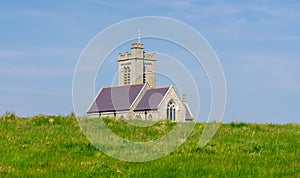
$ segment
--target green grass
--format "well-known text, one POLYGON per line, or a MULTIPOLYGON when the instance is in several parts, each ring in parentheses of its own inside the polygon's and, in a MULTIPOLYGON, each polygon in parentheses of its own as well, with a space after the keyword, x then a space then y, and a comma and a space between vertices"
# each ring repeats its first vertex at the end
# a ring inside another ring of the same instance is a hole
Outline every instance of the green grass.
MULTIPOLYGON (((222 124, 212 141, 202 148, 198 147, 199 137, 205 127, 203 123, 196 124, 195 128, 188 140, 174 152, 167 156, 160 159, 148 162, 138 163, 122 161, 110 157, 97 150, 87 139, 82 132, 74 115, 64 116, 45 116, 41 115, 30 118, 19 118, 13 114, 7 113, 0 117, 0 177, 14 177, 18 176, 27 177, 35 176, 42 177, 203 177, 300 177, 300 124, 277 125, 273 124, 258 124, 238 123, 222 124)), ((124 121, 104 119, 109 128, 115 133, 129 140, 143 141, 155 139, 166 134, 174 127, 175 123, 164 121, 159 122, 150 127, 139 128, 128 124, 124 121)))

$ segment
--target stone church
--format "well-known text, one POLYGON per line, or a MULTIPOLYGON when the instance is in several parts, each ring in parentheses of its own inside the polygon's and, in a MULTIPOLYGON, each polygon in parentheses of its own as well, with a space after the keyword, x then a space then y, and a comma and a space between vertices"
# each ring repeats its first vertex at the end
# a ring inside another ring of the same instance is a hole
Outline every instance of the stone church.
POLYGON ((174 122, 195 121, 187 102, 185 93, 180 99, 173 86, 169 86, 156 88, 156 53, 148 53, 144 51, 144 45, 139 42, 131 44, 131 52, 119 53, 118 58, 118 78, 119 86, 107 87, 102 87, 94 100, 89 107, 87 112, 89 116, 102 117, 128 118, 144 120, 151 120, 168 119, 174 122))

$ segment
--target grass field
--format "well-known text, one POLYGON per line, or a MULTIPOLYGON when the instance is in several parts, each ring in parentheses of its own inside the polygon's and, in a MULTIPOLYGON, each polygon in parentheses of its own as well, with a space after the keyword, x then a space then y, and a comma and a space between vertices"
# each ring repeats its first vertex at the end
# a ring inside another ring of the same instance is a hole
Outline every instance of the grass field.
MULTIPOLYGON (((64 116, 36 116, 32 118, 19 118, 13 114, 7 113, 0 117, 0 177, 30 176, 47 177, 203 177, 300 177, 300 124, 277 125, 273 124, 255 124, 237 123, 223 124, 211 142, 202 148, 198 147, 199 137, 205 125, 202 123, 196 124, 195 128, 188 140, 174 152, 167 156, 153 161, 140 163, 121 161, 110 157, 97 150, 87 139, 82 132, 74 115, 64 116)), ((132 140, 149 140, 162 136, 174 127, 175 123, 164 121, 147 128, 136 128, 122 121, 104 119, 105 123, 117 134, 132 140)))

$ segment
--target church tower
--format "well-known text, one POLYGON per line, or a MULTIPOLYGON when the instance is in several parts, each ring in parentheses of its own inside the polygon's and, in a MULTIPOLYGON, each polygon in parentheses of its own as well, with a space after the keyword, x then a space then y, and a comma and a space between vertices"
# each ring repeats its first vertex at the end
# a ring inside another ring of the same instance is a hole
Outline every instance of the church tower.
POLYGON ((156 54, 154 53, 148 53, 144 51, 144 44, 140 43, 140 41, 137 43, 132 43, 131 46, 131 51, 130 53, 126 52, 124 54, 120 53, 119 52, 118 59, 118 78, 119 86, 137 84, 149 83, 150 87, 155 88, 156 86, 156 54))

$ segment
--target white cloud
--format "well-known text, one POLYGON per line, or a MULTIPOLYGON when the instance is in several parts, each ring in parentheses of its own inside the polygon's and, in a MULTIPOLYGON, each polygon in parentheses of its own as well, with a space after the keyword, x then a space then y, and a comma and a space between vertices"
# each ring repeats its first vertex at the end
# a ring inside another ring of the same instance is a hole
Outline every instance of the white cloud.
POLYGON ((72 76, 73 72, 73 66, 51 66, 47 65, 41 66, 26 64, 21 65, 9 64, 1 64, 0 67, 0 74, 3 78, 8 76, 10 79, 14 78, 25 79, 23 78, 30 79, 46 79, 59 77, 72 76))
POLYGON ((227 77, 232 80, 231 83, 242 85, 246 83, 251 85, 257 89, 263 91, 266 89, 271 89, 275 90, 280 89, 281 91, 298 93, 300 89, 300 81, 299 77, 300 66, 299 55, 287 54, 288 53, 266 54, 254 54, 236 53, 231 55, 226 55, 226 59, 230 59, 230 61, 223 62, 225 70, 225 75, 229 76, 231 77, 227 77))
POLYGON ((52 56, 53 58, 60 57, 71 57, 75 55, 78 55, 78 57, 80 53, 80 49, 70 48, 66 47, 62 48, 58 47, 25 47, 22 49, 17 49, 19 50, 13 49, 15 50, 7 49, 0 49, 0 59, 15 58, 22 60, 25 58, 29 58, 29 57, 33 58, 38 57, 42 57, 38 60, 43 60, 42 56, 43 57, 48 56, 52 56))
POLYGON ((28 56, 28 53, 26 51, 22 51, 6 50, 0 50, 0 59, 3 58, 10 58, 21 57, 28 56))
POLYGON ((54 47, 46 48, 39 47, 35 48, 16 50, 0 50, 0 75, 3 77, 27 78, 28 79, 38 79, 58 77, 71 76, 73 73, 74 67, 75 61, 79 58, 80 51, 72 48, 52 48, 54 47))

